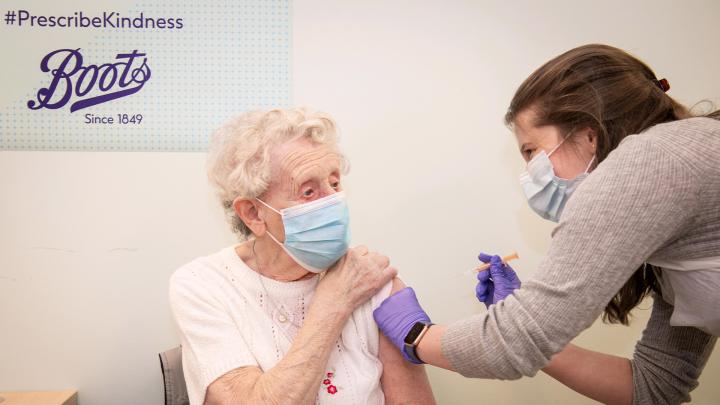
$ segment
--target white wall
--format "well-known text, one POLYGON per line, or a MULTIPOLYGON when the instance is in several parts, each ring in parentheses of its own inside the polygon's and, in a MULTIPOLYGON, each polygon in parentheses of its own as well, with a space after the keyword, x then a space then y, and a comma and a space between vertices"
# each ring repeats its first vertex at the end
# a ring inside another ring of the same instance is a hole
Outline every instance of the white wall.
MULTIPOLYGON (((540 220, 527 208, 516 179, 523 167, 509 132, 502 126, 502 116, 515 88, 535 67, 568 48, 590 42, 605 42, 637 54, 672 84, 671 95, 686 103, 720 96, 720 53, 715 45, 720 37, 720 3, 711 0, 684 2, 580 2, 378 1, 335 2, 306 0, 294 2, 294 101, 331 112, 343 129, 343 146, 353 165, 348 179, 354 240, 389 255, 407 282, 415 287, 425 307, 436 322, 447 322, 482 310, 473 297, 474 279, 461 273, 473 265, 478 250, 502 253, 517 250, 522 258, 514 267, 527 280, 547 247, 551 225, 540 220)), ((0 163, 0 390, 78 388, 82 404, 156 404, 162 401, 161 379, 156 353, 178 342, 167 304, 167 278, 175 268, 197 256, 210 253, 233 241, 205 180, 203 154, 1 152, 0 163)), ((544 376, 512 382, 468 380, 451 373, 434 369, 429 372, 440 404, 501 403, 592 403, 544 376)), ((596 324, 575 341, 587 348, 629 356, 650 311, 640 310, 632 328, 596 324)), ((720 354, 714 353, 694 395, 694 403, 711 404, 720 401, 720 354)))

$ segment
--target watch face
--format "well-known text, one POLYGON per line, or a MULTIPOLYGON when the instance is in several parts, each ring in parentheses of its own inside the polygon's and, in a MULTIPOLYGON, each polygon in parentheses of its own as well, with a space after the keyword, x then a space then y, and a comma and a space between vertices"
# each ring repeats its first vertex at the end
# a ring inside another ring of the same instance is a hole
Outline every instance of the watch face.
POLYGON ((425 327, 425 324, 421 322, 416 322, 406 336, 404 342, 407 344, 413 344, 420 333, 425 327))

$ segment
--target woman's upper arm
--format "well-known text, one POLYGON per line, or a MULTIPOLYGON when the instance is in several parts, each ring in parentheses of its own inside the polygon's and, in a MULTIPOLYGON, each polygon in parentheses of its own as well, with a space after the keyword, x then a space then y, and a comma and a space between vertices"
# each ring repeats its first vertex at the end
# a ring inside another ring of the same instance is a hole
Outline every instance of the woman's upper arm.
MULTIPOLYGON (((383 366, 383 371, 381 382, 385 396, 386 403, 391 404, 409 403, 416 404, 436 404, 425 369, 423 365, 416 365, 406 361, 397 348, 381 332, 379 346, 379 356, 383 366)), ((400 279, 394 278, 390 295, 406 287, 400 279)))
POLYGON ((717 338, 692 327, 672 327, 669 323, 673 308, 660 297, 655 295, 651 317, 637 345, 631 362, 633 375, 633 402, 637 404, 651 403, 656 404, 672 404, 690 401, 689 393, 698 385, 698 379, 715 345, 717 338))
POLYGON ((232 316, 218 299, 211 286, 204 284, 202 278, 198 277, 199 271, 177 271, 171 279, 169 294, 172 311, 179 329, 182 346, 182 360, 189 399, 192 404, 199 404, 203 402, 207 389, 213 381, 217 381, 223 376, 234 370, 244 367, 257 368, 257 363, 232 316))

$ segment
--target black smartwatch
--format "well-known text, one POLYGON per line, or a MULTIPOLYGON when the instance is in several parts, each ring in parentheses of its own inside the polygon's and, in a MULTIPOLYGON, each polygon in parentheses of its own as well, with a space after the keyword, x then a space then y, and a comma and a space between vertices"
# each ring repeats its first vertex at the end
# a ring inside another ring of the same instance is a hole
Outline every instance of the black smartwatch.
POLYGON ((417 347, 421 340, 424 336, 428 330, 432 325, 434 324, 420 321, 414 324, 406 336, 404 340, 404 350, 407 355, 414 363, 419 364, 424 364, 423 360, 420 360, 417 354, 417 347))

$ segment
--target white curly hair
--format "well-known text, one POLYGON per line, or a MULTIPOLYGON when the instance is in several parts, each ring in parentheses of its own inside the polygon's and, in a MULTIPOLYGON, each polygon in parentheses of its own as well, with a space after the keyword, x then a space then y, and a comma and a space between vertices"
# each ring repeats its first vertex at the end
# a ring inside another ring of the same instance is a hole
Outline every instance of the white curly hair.
POLYGON ((253 199, 261 195, 266 191, 271 179, 270 160, 272 148, 287 141, 303 136, 308 137, 314 142, 333 146, 341 157, 341 172, 346 173, 349 167, 346 159, 338 147, 339 137, 334 120, 327 114, 301 107, 297 108, 249 111, 231 119, 216 130, 212 137, 208 154, 207 171, 209 180, 215 187, 219 198, 234 232, 242 239, 246 239, 252 235, 251 231, 234 212, 233 201, 238 198, 253 199))

